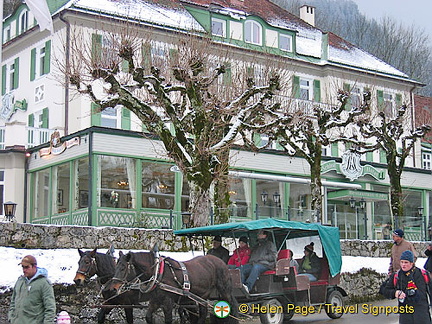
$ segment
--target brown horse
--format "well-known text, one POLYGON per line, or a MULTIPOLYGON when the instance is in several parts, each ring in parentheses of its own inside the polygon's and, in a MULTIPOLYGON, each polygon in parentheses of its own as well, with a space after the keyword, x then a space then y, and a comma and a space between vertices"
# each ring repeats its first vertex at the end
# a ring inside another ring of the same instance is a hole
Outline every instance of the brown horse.
MULTIPOLYGON (((182 307, 189 308, 193 305, 198 309, 197 316, 190 316, 192 323, 205 323, 207 312, 207 305, 202 303, 196 303, 187 296, 188 291, 193 294, 205 300, 215 297, 219 300, 227 300, 236 316, 237 303, 232 294, 232 288, 231 281, 226 264, 220 259, 210 255, 197 257, 183 263, 187 270, 187 277, 181 268, 181 264, 177 261, 170 258, 158 258, 154 249, 149 252, 144 252, 120 254, 114 277, 104 288, 110 292, 123 290, 128 284, 126 277, 130 276, 130 272, 134 271, 141 283, 139 289, 149 297, 150 301, 146 316, 147 323, 153 323, 153 313, 159 308, 164 309, 165 323, 172 323, 172 312, 173 304, 177 303, 182 307), (186 277, 190 280, 190 290, 184 285, 186 277), (173 292, 169 287, 177 288, 177 292, 173 292), (186 294, 179 295, 178 290, 186 294)), ((224 319, 224 323, 237 322, 235 318, 224 319)))
MULTIPOLYGON (((83 251, 79 249, 78 250, 80 257, 78 264, 79 266, 75 276, 74 281, 77 286, 82 286, 84 283, 89 281, 93 276, 97 275, 97 279, 101 285, 106 284, 113 276, 115 272, 115 260, 113 256, 97 252, 97 248, 91 251, 83 251)), ((139 300, 139 295, 135 292, 130 292, 122 295, 122 299, 117 299, 113 294, 103 290, 102 295, 107 305, 127 305, 138 304, 139 300)), ((113 308, 101 308, 98 314, 98 323, 104 323, 106 316, 113 308)), ((133 323, 133 308, 124 308, 126 319, 129 324, 133 323)))

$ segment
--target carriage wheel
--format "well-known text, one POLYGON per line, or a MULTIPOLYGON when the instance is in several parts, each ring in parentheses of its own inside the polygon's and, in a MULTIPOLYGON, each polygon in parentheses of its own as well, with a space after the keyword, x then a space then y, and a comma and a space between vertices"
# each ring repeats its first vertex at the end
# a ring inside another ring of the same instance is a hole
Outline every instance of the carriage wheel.
MULTIPOLYGON (((327 304, 329 304, 333 306, 339 306, 343 307, 344 305, 344 299, 342 295, 339 291, 335 290, 333 290, 328 296, 327 300, 327 304)), ((343 314, 343 312, 332 312, 331 308, 329 307, 325 307, 326 312, 329 318, 335 319, 340 318, 343 314)))
MULTIPOLYGON (((260 320, 262 324, 281 324, 286 320, 284 315, 289 316, 289 314, 284 314, 283 311, 281 312, 277 312, 271 313, 273 312, 260 313, 260 320)), ((284 310, 283 306, 279 300, 275 299, 269 299, 271 300, 266 300, 261 303, 261 306, 265 306, 269 308, 271 307, 275 307, 275 309, 280 309, 284 310)))

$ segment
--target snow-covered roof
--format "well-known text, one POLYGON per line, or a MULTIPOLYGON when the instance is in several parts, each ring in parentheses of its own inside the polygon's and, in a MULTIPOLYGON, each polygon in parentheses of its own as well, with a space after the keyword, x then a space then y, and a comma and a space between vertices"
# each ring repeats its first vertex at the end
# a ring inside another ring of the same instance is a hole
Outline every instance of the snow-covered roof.
POLYGON ((121 17, 125 17, 158 25, 170 27, 177 29, 200 31, 205 31, 202 27, 182 5, 176 0, 161 0, 157 1, 149 0, 75 0, 71 2, 71 8, 80 9, 100 14, 101 13, 121 17))

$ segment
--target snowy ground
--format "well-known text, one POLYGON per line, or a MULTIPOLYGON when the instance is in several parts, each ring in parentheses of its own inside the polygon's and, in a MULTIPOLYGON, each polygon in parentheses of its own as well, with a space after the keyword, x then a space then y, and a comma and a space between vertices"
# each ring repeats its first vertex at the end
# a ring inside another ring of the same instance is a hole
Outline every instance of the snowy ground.
MULTIPOLYGON (((0 254, 2 258, 0 270, 0 293, 10 289, 22 273, 21 267, 19 264, 21 260, 25 255, 30 254, 36 257, 39 267, 45 267, 48 271, 49 279, 54 283, 61 283, 72 284, 75 273, 78 268, 79 255, 77 249, 57 249, 53 250, 31 249, 19 249, 4 247, 0 247, 0 254)), ((387 273, 390 258, 354 257, 347 256, 343 257, 342 272, 355 272, 361 268, 370 268, 381 273, 387 273)), ((191 252, 181 253, 177 253, 161 252, 162 255, 171 257, 180 261, 184 261, 200 254, 196 252, 193 256, 191 252)), ((426 259, 420 257, 417 261, 417 266, 422 267, 426 259)), ((115 256, 118 256, 119 250, 115 250, 115 256)), ((99 252, 107 252, 102 248, 99 252)), ((124 250, 125 253, 129 251, 124 250)))

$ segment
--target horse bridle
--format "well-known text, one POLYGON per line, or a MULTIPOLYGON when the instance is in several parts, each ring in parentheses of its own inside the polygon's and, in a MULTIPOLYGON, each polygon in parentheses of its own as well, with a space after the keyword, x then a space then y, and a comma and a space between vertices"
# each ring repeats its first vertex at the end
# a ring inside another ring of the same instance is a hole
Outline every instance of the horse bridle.
POLYGON ((85 276, 85 281, 89 281, 91 277, 90 274, 90 272, 92 268, 93 265, 95 269, 95 275, 98 271, 97 265, 95 257, 93 257, 89 255, 86 254, 85 256, 90 258, 91 260, 86 271, 82 270, 81 269, 80 271, 81 267, 76 271, 76 273, 81 274, 85 276))

